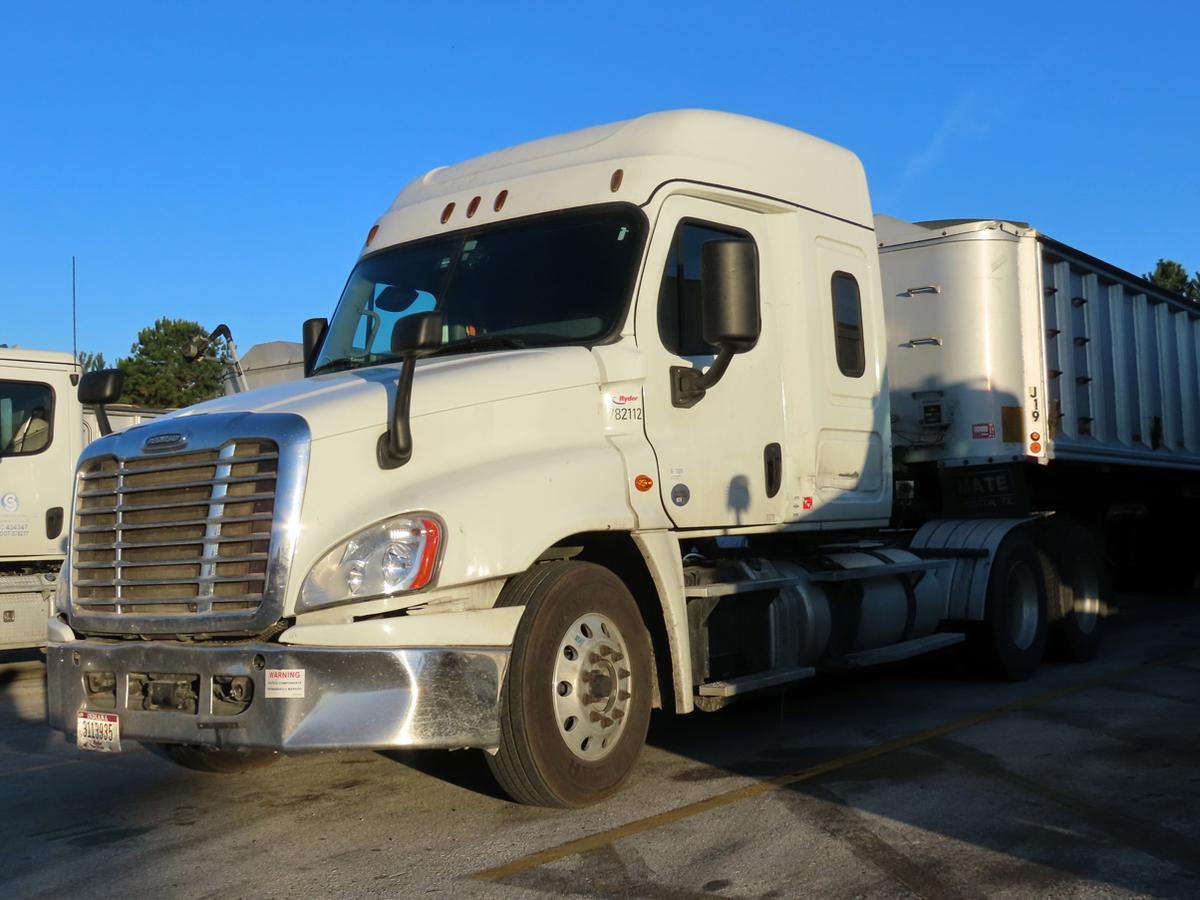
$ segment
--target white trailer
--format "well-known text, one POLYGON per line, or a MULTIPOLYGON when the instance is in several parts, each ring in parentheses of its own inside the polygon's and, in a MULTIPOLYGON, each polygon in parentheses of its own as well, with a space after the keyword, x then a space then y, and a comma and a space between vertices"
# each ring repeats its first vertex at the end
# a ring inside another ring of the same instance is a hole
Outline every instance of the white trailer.
MULTIPOLYGON (((680 110, 557 136, 430 172, 410 183, 373 227, 332 318, 304 324, 305 378, 205 403, 87 447, 79 463, 71 519, 70 575, 48 625, 50 723, 97 751, 140 740, 191 767, 230 769, 252 754, 347 748, 482 748, 501 785, 519 801, 580 806, 615 792, 633 767, 654 705, 685 714, 830 670, 887 662, 962 643, 989 672, 1018 679, 1036 671, 1050 634, 1075 659, 1095 652, 1106 592, 1094 522, 1060 526, 1036 500, 964 511, 947 510, 937 467, 1055 469, 1091 415, 1092 441, 1155 414, 1148 399, 1131 415, 1056 394, 1064 419, 1052 435, 1037 304, 992 305, 993 239, 931 252, 966 255, 953 273, 924 263, 896 277, 886 269, 926 254, 879 244, 862 166, 851 152, 784 127, 728 114, 680 110), (985 436, 961 429, 991 422, 985 436)), ((1057 283, 1035 264, 1041 285, 1100 302, 1057 283)))
MULTIPOLYGON (((49 602, 67 549, 72 478, 76 461, 84 446, 101 435, 94 412, 78 403, 75 387, 82 372, 70 353, 0 347, 0 650, 45 646, 49 602)), ((106 409, 115 429, 124 429, 162 412, 112 405, 106 409)))

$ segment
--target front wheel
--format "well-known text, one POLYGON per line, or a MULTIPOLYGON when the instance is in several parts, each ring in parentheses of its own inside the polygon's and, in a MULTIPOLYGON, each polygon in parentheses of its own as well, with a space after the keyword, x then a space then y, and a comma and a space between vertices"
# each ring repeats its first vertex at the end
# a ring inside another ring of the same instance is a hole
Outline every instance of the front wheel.
POLYGON ((650 639, 636 604, 625 585, 609 570, 590 563, 565 561, 543 564, 513 579, 501 594, 498 606, 524 606, 501 696, 501 739, 497 754, 487 756, 489 766, 503 790, 518 802, 547 807, 582 807, 614 794, 631 772, 647 734, 651 701, 650 639))

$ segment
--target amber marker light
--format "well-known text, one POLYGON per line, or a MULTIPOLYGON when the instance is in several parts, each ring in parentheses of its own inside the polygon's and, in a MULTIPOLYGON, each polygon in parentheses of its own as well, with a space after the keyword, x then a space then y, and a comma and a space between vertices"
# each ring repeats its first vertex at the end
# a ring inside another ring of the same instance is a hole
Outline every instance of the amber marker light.
POLYGON ((481 197, 477 195, 470 201, 466 211, 467 218, 472 218, 477 211, 481 201, 481 197))
POLYGON ((1040 453, 1042 448, 1039 442, 1033 441, 1029 446, 1030 452, 1034 454, 1040 453))
POLYGON ((1040 441, 1040 434, 1037 432, 1032 432, 1030 435, 1030 439, 1032 442, 1036 442, 1040 441))
POLYGON ((614 193, 618 191, 622 184, 624 174, 622 169, 618 169, 613 172, 610 181, 610 190, 614 193))
POLYGON ((641 492, 648 492, 652 488, 654 483, 652 478, 649 476, 644 474, 640 474, 635 477, 634 483, 637 490, 641 492))
POLYGON ((494 211, 499 212, 503 207, 507 199, 508 192, 506 189, 500 191, 496 197, 494 203, 494 211))
POLYGON ((450 202, 445 207, 441 215, 441 223, 446 224, 449 220, 455 208, 455 202, 450 202))
POLYGON ((377 233, 379 229, 379 225, 375 224, 369 231, 364 244, 364 247, 369 246, 373 240, 377 233))

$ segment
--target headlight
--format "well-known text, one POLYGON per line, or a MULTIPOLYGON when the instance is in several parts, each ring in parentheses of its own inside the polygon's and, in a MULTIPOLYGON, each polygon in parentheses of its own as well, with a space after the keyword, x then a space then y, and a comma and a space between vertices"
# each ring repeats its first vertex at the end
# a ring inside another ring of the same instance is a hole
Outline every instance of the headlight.
POLYGON ((430 514, 420 513, 388 519, 363 530, 325 555, 311 570, 303 583, 297 603, 298 612, 327 606, 417 590, 431 583, 436 572, 444 529, 440 520, 430 514))

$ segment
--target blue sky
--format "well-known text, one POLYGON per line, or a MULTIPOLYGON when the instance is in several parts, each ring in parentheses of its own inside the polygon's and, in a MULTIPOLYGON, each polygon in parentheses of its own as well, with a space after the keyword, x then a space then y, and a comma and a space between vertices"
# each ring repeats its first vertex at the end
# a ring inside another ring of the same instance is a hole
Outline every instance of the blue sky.
POLYGON ((710 107, 772 119, 850 147, 865 161, 876 210, 911 219, 981 216, 1026 219, 1057 238, 1141 274, 1163 255, 1200 270, 1200 78, 1193 50, 1200 16, 1194 3, 914 3, 862 4, 642 3, 475 4, 305 3, 7 4, 0 29, 0 343, 70 350, 70 256, 79 257, 79 346, 114 359, 127 353, 138 329, 163 315, 230 324, 242 351, 258 341, 297 338, 303 318, 329 314, 370 225, 406 182, 432 168, 523 140, 672 107, 710 107))

